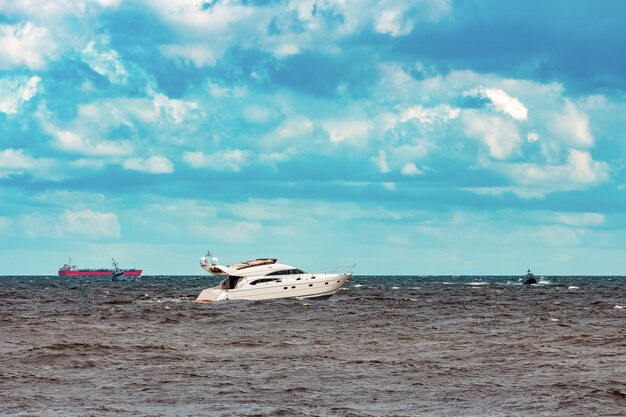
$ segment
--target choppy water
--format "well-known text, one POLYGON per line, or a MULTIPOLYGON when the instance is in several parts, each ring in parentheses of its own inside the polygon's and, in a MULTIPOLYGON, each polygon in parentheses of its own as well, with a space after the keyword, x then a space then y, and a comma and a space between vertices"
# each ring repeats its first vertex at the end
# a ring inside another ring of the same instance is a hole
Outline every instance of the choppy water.
POLYGON ((222 416, 624 416, 626 409, 626 277, 544 277, 537 286, 522 286, 516 277, 356 277, 339 293, 326 302, 288 300, 203 304, 191 302, 200 291, 216 281, 204 277, 145 277, 133 281, 113 282, 107 280, 48 277, 0 277, 0 415, 41 416, 195 415, 222 416))

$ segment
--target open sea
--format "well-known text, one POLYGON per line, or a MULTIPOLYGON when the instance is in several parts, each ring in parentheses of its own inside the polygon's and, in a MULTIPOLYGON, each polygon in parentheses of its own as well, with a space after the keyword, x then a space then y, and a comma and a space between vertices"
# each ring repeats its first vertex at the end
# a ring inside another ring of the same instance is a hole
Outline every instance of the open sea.
POLYGON ((520 277, 424 276, 356 276, 336 295, 325 301, 286 300, 205 304, 192 302, 201 290, 218 282, 208 276, 149 276, 117 283, 103 278, 14 277, 0 277, 0 416, 588 416, 626 416, 626 277, 540 277, 539 285, 523 286, 520 277))

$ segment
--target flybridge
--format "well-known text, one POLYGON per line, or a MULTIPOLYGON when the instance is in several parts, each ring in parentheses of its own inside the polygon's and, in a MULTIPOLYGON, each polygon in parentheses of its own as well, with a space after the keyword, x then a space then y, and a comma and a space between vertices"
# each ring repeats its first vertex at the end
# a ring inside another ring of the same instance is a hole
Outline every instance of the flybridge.
POLYGON ((277 262, 277 258, 259 258, 257 259, 248 261, 244 261, 236 264, 228 265, 228 267, 237 270, 258 266, 275 264, 277 262))
MULTIPOLYGON (((239 270, 259 266, 276 264, 278 258, 258 258, 254 260, 244 261, 239 263, 223 266, 219 268, 215 268, 217 273, 220 269, 239 270)), ((218 263, 219 263, 218 259, 209 251, 208 250, 206 255, 200 258, 201 265, 211 265, 217 267, 219 267, 218 263)))

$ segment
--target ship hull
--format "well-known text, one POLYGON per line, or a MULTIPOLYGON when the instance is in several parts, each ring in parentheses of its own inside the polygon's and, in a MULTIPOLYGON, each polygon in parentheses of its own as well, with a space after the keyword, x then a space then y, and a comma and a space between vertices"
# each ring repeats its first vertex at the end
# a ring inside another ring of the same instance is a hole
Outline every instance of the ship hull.
MULTIPOLYGON (((59 270, 58 275, 62 277, 65 276, 98 277, 101 276, 106 277, 111 277, 113 273, 113 270, 59 270)), ((122 270, 124 276, 139 276, 142 274, 142 270, 132 269, 134 270, 122 270)))
POLYGON ((222 284, 214 287, 203 290, 197 298, 196 302, 212 302, 226 300, 264 300, 284 298, 311 299, 321 299, 328 298, 337 292, 346 281, 352 277, 352 273, 338 274, 321 274, 310 274, 288 275, 280 276, 280 281, 253 284, 242 288, 226 289, 221 288, 222 284))

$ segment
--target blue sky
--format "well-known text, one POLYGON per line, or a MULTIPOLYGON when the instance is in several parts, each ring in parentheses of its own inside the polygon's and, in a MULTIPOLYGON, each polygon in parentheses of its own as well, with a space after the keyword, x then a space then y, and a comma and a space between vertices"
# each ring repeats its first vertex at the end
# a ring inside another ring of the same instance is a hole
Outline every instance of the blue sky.
POLYGON ((324 270, 357 262, 356 274, 522 274, 529 267, 539 274, 624 274, 626 270, 626 83, 626 1, 433 1, 311 0, 289 1, 112 0, 0 1, 0 274, 53 274, 70 257, 78 266, 106 266, 114 256, 123 267, 138 265, 148 274, 203 274, 197 260, 209 248, 225 263, 258 257, 274 257, 307 270, 324 270))

